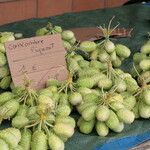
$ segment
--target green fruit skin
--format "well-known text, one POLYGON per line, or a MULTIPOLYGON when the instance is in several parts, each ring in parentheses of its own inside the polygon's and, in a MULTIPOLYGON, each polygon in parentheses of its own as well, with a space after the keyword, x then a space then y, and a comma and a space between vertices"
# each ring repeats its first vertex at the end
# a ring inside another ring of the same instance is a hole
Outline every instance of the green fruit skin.
POLYGON ((0 139, 3 139, 9 146, 9 148, 13 148, 17 147, 18 144, 21 139, 21 133, 18 129, 12 128, 6 128, 8 129, 1 130, 0 133, 0 139))
POLYGON ((85 94, 83 97, 83 101, 87 103, 89 102, 93 102, 93 103, 97 101, 98 99, 99 101, 99 96, 96 94, 92 92, 92 93, 85 94))
POLYGON ((130 49, 124 45, 120 44, 116 44, 116 46, 115 50, 118 56, 125 58, 129 57, 131 53, 130 49))
POLYGON ((96 104, 92 102, 87 102, 89 103, 86 102, 84 103, 82 103, 76 107, 79 113, 82 114, 82 113, 86 108, 91 107, 96 104))
POLYGON ((108 135, 109 131, 109 129, 104 122, 97 122, 96 125, 96 131, 98 135, 104 137, 108 135))
POLYGON ((5 53, 6 51, 3 43, 0 43, 0 52, 5 53))
POLYGON ((71 94, 69 100, 72 105, 77 105, 81 103, 82 101, 82 95, 79 93, 75 92, 71 94))
POLYGON ((65 49, 70 50, 72 49, 72 45, 67 41, 63 41, 63 45, 65 49))
POLYGON ((111 53, 115 51, 115 46, 113 42, 109 40, 107 40, 104 45, 105 50, 110 54, 111 53))
POLYGON ((17 113, 17 116, 24 116, 24 118, 27 114, 28 108, 26 105, 20 105, 19 109, 17 113))
POLYGON ((43 131, 38 131, 38 130, 34 132, 32 136, 31 145, 31 150, 47 150, 47 137, 43 131))
POLYGON ((24 150, 30 150, 31 144, 31 138, 32 134, 31 136, 31 131, 27 129, 26 129, 22 131, 21 136, 21 141, 18 143, 21 145, 23 149, 24 150))
POLYGON ((85 68, 89 68, 89 66, 90 62, 85 60, 81 60, 79 61, 78 62, 79 66, 84 69, 85 68))
POLYGON ((2 79, 10 74, 9 69, 7 65, 0 67, 0 79, 2 79))
POLYGON ((123 108, 117 111, 117 115, 119 119, 120 120, 125 123, 128 124, 134 123, 133 122, 135 118, 135 116, 133 112, 125 108, 123 108))
POLYGON ((3 66, 7 63, 6 56, 2 53, 0 51, 0 67, 3 66))
POLYGON ((148 43, 144 44, 141 48, 141 52, 145 54, 149 54, 150 52, 150 44, 148 43))
POLYGON ((147 119, 150 118, 150 106, 145 104, 146 103, 141 102, 143 103, 140 103, 139 108, 139 115, 143 118, 147 119))
POLYGON ((74 33, 73 32, 69 30, 66 30, 61 33, 62 37, 62 39, 66 40, 67 41, 72 40, 70 39, 74 38, 74 33))
POLYGON ((123 80, 116 79, 115 82, 115 84, 117 87, 116 91, 119 93, 124 92, 125 91, 127 87, 125 81, 123 80))
POLYGON ((57 116, 55 122, 56 124, 59 123, 69 124, 70 125, 74 128, 75 128, 76 123, 74 119, 72 117, 68 116, 67 117, 57 116))
POLYGON ((97 60, 99 52, 98 48, 97 50, 96 48, 95 50, 91 52, 90 57, 91 60, 97 60))
POLYGON ((29 119, 27 117, 21 116, 17 116, 13 118, 12 121, 12 126, 19 129, 24 127, 29 123, 29 119))
POLYGON ((14 100, 11 100, 5 103, 5 104, 1 106, 0 110, 1 114, 4 119, 7 119, 13 116, 14 115, 15 115, 19 108, 19 103, 18 102, 14 100))
POLYGON ((0 94, 0 105, 1 105, 14 98, 14 94, 11 92, 4 92, 0 94))
POLYGON ((116 59, 112 61, 113 67, 117 68, 121 66, 122 63, 120 58, 117 56, 116 55, 116 59))
POLYGON ((111 110, 110 109, 110 114, 108 120, 105 121, 107 122, 105 122, 108 127, 113 130, 114 129, 116 129, 119 125, 119 120, 116 114, 111 110))
POLYGON ((131 94, 127 92, 124 92, 120 94, 122 95, 124 100, 123 103, 126 108, 130 110, 134 109, 133 108, 136 104, 136 98, 131 94))
POLYGON ((67 105, 63 104, 62 105, 58 105, 56 112, 57 115, 64 116, 69 116, 71 112, 71 108, 67 105))
POLYGON ((142 70, 145 71, 150 70, 150 59, 145 59, 141 61, 139 65, 142 70))
POLYGON ((94 119, 95 117, 95 112, 97 108, 97 106, 95 105, 88 107, 83 110, 82 112, 82 116, 84 120, 89 121, 94 119))
POLYGON ((142 72, 140 75, 140 78, 138 78, 138 82, 141 83, 141 77, 143 79, 145 83, 150 83, 150 71, 144 71, 146 72, 142 72))
POLYGON ((142 93, 143 97, 143 101, 146 103, 144 104, 150 105, 150 90, 146 90, 142 93))
POLYGON ((64 150, 64 146, 65 148, 64 143, 57 135, 56 135, 52 133, 51 132, 48 138, 48 143, 51 150, 64 150))
POLYGON ((113 129, 113 131, 118 133, 122 132, 122 131, 124 128, 124 124, 121 122, 120 122, 118 127, 113 129))
POLYGON ((81 132, 85 134, 87 134, 91 133, 94 127, 95 121, 96 120, 85 121, 82 117, 80 120, 80 124, 79 122, 78 124, 80 131, 81 132))
POLYGON ((124 108, 126 107, 122 104, 124 103, 119 102, 111 102, 110 104, 111 108, 115 111, 117 111, 122 108, 124 108))
POLYGON ((94 42, 88 41, 84 41, 80 44, 80 48, 79 46, 80 50, 82 50, 87 52, 91 52, 95 50, 96 48, 96 44, 94 42))
POLYGON ((98 121, 105 121, 109 118, 110 112, 107 106, 99 106, 98 108, 97 106, 96 113, 96 117, 98 121))
POLYGON ((12 79, 11 81, 11 76, 7 76, 3 78, 0 83, 0 88, 5 89, 6 89, 10 86, 12 79))
POLYGON ((90 67, 97 69, 103 70, 107 69, 108 66, 107 63, 101 63, 101 62, 96 60, 92 60, 90 63, 90 67))
POLYGON ((36 36, 40 36, 44 35, 49 32, 45 27, 44 28, 38 29, 36 32, 36 36))
POLYGON ((0 150, 9 150, 9 146, 8 145, 4 140, 0 139, 0 150))
POLYGON ((25 150, 19 145, 12 150, 25 150))
POLYGON ((101 78, 103 79, 99 80, 98 85, 99 88, 104 88, 102 89, 107 90, 111 88, 112 86, 112 81, 110 79, 106 78, 101 78))
POLYGON ((61 136, 59 137, 64 137, 68 138, 72 137, 74 133, 74 129, 71 125, 63 123, 59 123, 55 124, 55 126, 53 128, 54 131, 56 135, 61 136))
POLYGON ((135 53, 133 56, 133 59, 134 63, 139 64, 141 60, 146 59, 147 58, 146 54, 145 54, 138 52, 139 53, 135 53))

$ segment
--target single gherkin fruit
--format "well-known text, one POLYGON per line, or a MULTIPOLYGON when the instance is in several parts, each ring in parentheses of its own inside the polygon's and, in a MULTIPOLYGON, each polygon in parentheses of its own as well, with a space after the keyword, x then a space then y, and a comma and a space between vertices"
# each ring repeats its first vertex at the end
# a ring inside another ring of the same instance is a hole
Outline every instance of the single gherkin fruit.
POLYGON ((98 106, 96 110, 96 117, 98 121, 105 121, 109 118, 110 112, 107 106, 98 106))
POLYGON ((71 94, 69 100, 72 105, 77 105, 81 103, 82 101, 82 95, 80 93, 76 92, 72 93, 71 94))
POLYGON ((100 79, 98 83, 98 87, 101 88, 103 88, 105 90, 109 90, 112 86, 112 80, 107 78, 107 77, 100 79))
POLYGON ((7 62, 6 56, 1 52, 0 53, 0 66, 4 66, 7 62))
POLYGON ((116 59, 112 61, 113 66, 117 68, 118 67, 120 67, 122 63, 120 58, 117 56, 116 55, 116 59))
POLYGON ((117 128, 114 128, 113 131, 118 133, 122 132, 122 131, 124 128, 124 123, 122 122, 120 122, 117 128))
POLYGON ((27 117, 23 116, 15 116, 12 120, 12 126, 19 129, 22 128, 24 128, 27 124, 28 126, 29 120, 27 117))
POLYGON ((79 49, 87 52, 91 52, 95 50, 96 48, 96 43, 89 41, 83 41, 80 45, 79 49))
POLYGON ((104 43, 104 47, 108 54, 109 52, 109 54, 115 51, 115 46, 113 42, 109 40, 108 40, 104 43))
POLYGON ((8 66, 5 65, 5 66, 0 67, 0 79, 1 79, 9 75, 10 72, 9 71, 8 66))
POLYGON ((139 115, 143 118, 147 119, 150 118, 150 106, 145 104, 146 103, 141 102, 139 105, 139 115))
POLYGON ((7 76, 3 78, 0 83, 0 87, 1 89, 5 89, 9 88, 10 85, 12 80, 11 77, 12 76, 7 76))
POLYGON ((23 149, 24 150, 30 150, 31 140, 31 131, 27 129, 24 129, 21 133, 21 142, 20 140, 19 144, 23 149))
POLYGON ((101 63, 101 62, 96 60, 92 60, 90 63, 90 67, 97 69, 104 70, 106 70, 108 68, 108 64, 106 63, 101 63))
POLYGON ((19 103, 16 101, 12 99, 12 100, 9 101, 2 105, 0 109, 0 117, 1 121, 3 119, 8 119, 15 115, 19 108, 19 103))
POLYGON ((41 36, 46 34, 50 31, 45 27, 42 28, 37 30, 36 32, 36 36, 41 36))
POLYGON ((133 112, 125 108, 123 108, 117 111, 117 115, 119 119, 120 120, 125 123, 128 124, 134 123, 133 122, 135 118, 135 116, 133 112))
POLYGON ((59 123, 55 124, 55 126, 53 128, 53 132, 54 130, 55 134, 61 137, 66 137, 67 138, 71 137, 74 133, 74 129, 71 125, 63 123, 59 123))
POLYGON ((110 59, 111 61, 115 61, 117 58, 116 52, 115 51, 110 54, 110 59))
POLYGON ((95 49, 95 50, 91 52, 90 57, 91 60, 97 60, 99 53, 99 49, 95 49))
POLYGON ((9 146, 9 148, 13 148, 12 149, 18 146, 18 144, 21 139, 21 133, 18 129, 12 128, 6 128, 8 129, 1 130, 0 133, 0 139, 3 139, 9 146))
POLYGON ((38 131, 38 130, 34 132, 32 136, 31 145, 31 150, 47 150, 47 138, 46 134, 42 131, 38 131))
POLYGON ((126 58, 130 56, 131 52, 129 48, 124 45, 120 44, 116 44, 115 50, 117 55, 121 57, 126 58))
POLYGON ((141 47, 141 52, 145 54, 149 54, 150 52, 150 43, 148 42, 141 47))
POLYGON ((14 98, 14 94, 11 92, 4 92, 0 94, 0 105, 1 105, 14 98))
POLYGON ((145 54, 138 52, 133 55, 133 59, 134 63, 138 64, 143 60, 147 58, 146 54, 145 54))
POLYGON ((69 40, 69 42, 72 46, 73 45, 76 43, 76 38, 74 36, 73 38, 69 40))
POLYGON ((6 51, 4 45, 5 44, 0 43, 0 52, 5 53, 6 51))
POLYGON ((62 39, 68 41, 72 39, 73 37, 74 39, 74 33, 73 32, 69 30, 66 30, 61 33, 62 37, 62 39))
POLYGON ((118 111, 120 109, 125 108, 125 107, 122 102, 119 102, 115 101, 110 103, 110 107, 115 111, 118 111))
POLYGON ((48 139, 48 143, 51 150, 64 150, 64 142, 56 135, 54 133, 50 133, 48 139))
POLYGON ((138 119, 140 117, 139 112, 139 105, 138 104, 140 103, 136 103, 136 104, 132 110, 135 116, 135 119, 138 119))
POLYGON ((141 82, 143 82, 143 79, 145 83, 149 83, 150 81, 150 71, 146 71, 141 73, 139 79, 138 77, 138 81, 141 85, 142 83, 141 82), (142 81, 141 80, 142 78, 142 81))
POLYGON ((77 123, 80 130, 80 132, 85 133, 83 134, 88 134, 92 132, 93 128, 94 128, 95 120, 85 121, 81 116, 77 123))
POLYGON ((96 125, 96 131, 98 135, 103 137, 108 135, 109 131, 109 129, 104 122, 97 122, 96 125))
POLYGON ((110 59, 110 55, 104 50, 100 52, 98 57, 99 61, 101 61, 103 63, 108 62, 110 59))
POLYGON ((122 95, 124 100, 123 101, 124 106, 128 109, 130 110, 134 109, 133 108, 136 104, 136 98, 131 94, 127 92, 124 92, 120 94, 122 95))
POLYGON ((82 68, 89 68, 89 66, 90 62, 85 60, 82 60, 78 61, 79 66, 82 68))
POLYGON ((82 112, 82 116, 84 120, 89 121, 94 119, 95 117, 95 112, 97 108, 97 106, 95 105, 88 107, 83 110, 82 112))
POLYGON ((125 81, 121 79, 117 79, 113 82, 115 82, 116 90, 118 93, 124 92, 125 91, 127 87, 125 81))
POLYGON ((54 26, 53 30, 54 29, 57 33, 62 33, 62 28, 59 26, 54 26))
POLYGON ((142 94, 143 98, 143 102, 144 100, 145 104, 150 105, 150 90, 144 90, 144 92, 142 94))
POLYGON ((139 65, 142 70, 145 71, 150 70, 150 59, 145 59, 141 61, 139 65))
POLYGON ((114 129, 116 129, 119 125, 119 120, 116 114, 111 110, 110 109, 110 114, 108 120, 105 121, 107 122, 105 122, 108 127, 113 130, 114 129))
POLYGON ((67 41, 63 40, 63 45, 65 49, 70 50, 72 49, 72 45, 67 41))
POLYGON ((62 116, 69 116, 71 112, 71 110, 70 106, 69 106, 65 104, 61 104, 59 105, 58 105, 56 110, 56 114, 62 116))

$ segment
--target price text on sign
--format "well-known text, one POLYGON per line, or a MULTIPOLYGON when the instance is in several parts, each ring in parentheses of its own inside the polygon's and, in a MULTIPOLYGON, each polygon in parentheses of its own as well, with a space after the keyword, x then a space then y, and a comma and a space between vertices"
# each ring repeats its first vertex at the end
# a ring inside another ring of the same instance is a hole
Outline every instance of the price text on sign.
POLYGON ((25 76, 26 76, 32 81, 31 83, 34 88, 38 89, 43 88, 48 78, 53 78, 57 79, 61 81, 65 80, 67 76, 67 72, 65 60, 65 52, 66 52, 63 46, 61 38, 61 35, 57 34, 55 35, 51 35, 36 37, 23 39, 10 42, 8 42, 5 44, 8 61, 11 73, 12 78, 15 85, 21 85, 24 81, 25 76))

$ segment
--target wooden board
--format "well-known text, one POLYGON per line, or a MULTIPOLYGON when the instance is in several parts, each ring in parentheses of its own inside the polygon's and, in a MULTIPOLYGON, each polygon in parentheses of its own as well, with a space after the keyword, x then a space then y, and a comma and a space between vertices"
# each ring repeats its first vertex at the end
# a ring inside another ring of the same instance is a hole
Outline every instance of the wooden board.
POLYGON ((97 9, 104 8, 104 1, 106 0, 73 0, 72 9, 73 12, 83 11, 88 10, 92 10, 97 9))
POLYGON ((45 17, 57 15, 62 14, 66 12, 71 12, 72 10, 72 0, 38 0, 38 12, 37 16, 40 17, 45 17))
POLYGON ((0 25, 8 23, 17 21, 22 20, 28 19, 31 18, 36 17, 36 7, 37 3, 35 2, 38 0, 15 0, 17 1, 4 2, 0 3, 0 25))

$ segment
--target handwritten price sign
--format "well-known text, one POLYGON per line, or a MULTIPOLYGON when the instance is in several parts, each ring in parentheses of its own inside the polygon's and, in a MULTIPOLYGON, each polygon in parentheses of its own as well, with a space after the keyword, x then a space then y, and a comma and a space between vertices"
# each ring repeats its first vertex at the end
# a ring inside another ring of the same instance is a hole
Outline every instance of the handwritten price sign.
POLYGON ((18 40, 10 42, 9 42, 5 44, 8 61, 11 73, 12 78, 15 85, 19 85, 23 83, 24 78, 26 74, 32 82, 32 86, 37 89, 39 89, 45 86, 46 81, 50 78, 54 78, 59 80, 62 81, 66 79, 67 75, 66 65, 65 60, 65 50, 62 43, 61 36, 58 34, 55 35, 51 35, 36 37, 18 40))

